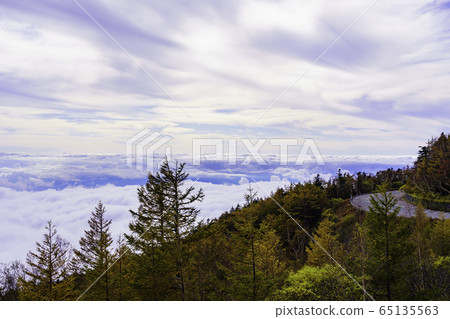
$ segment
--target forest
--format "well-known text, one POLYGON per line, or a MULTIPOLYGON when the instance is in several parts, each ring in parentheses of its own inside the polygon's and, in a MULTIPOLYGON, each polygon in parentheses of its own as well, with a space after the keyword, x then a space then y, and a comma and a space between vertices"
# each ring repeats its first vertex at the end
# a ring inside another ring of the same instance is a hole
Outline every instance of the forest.
POLYGON ((433 220, 425 215, 425 208, 437 208, 442 211, 449 211, 450 197, 450 135, 443 133, 420 148, 414 166, 401 169, 388 169, 372 174, 361 172, 350 174, 339 172, 328 181, 318 175, 309 182, 292 184, 267 196, 255 191, 256 185, 249 185, 244 197, 245 205, 236 205, 216 219, 199 221, 196 205, 205 196, 202 190, 185 184, 189 177, 184 164, 164 162, 157 173, 148 175, 147 183, 138 188, 139 208, 130 211, 129 229, 119 239, 112 238, 107 208, 101 201, 94 207, 83 236, 75 246, 58 236, 57 227, 51 220, 46 224, 42 239, 26 257, 26 263, 15 261, 0 266, 0 300, 200 300, 292 300, 296 301, 323 300, 450 300, 450 219, 441 218, 433 220), (394 196, 388 191, 404 189, 408 200, 417 205, 414 217, 401 217, 394 196), (351 205, 351 196, 372 192, 370 211, 364 212, 351 205))

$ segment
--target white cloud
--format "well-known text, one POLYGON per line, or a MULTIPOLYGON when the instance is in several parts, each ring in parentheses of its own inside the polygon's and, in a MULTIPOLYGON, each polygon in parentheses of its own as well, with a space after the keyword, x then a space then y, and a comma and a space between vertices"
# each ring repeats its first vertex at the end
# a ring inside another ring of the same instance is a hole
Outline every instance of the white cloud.
POLYGON ((270 178, 270 181, 281 181, 281 178, 280 177, 276 175, 272 175, 270 178))
MULTIPOLYGON (((35 192, 21 191, 0 187, 0 217, 1 221, 0 226, 0 262, 6 262, 15 259, 24 260, 27 252, 34 249, 34 243, 41 240, 46 221, 50 219, 56 224, 60 235, 76 247, 87 226, 87 221, 98 201, 102 200, 107 210, 107 217, 112 219, 111 231, 115 239, 122 233, 128 232, 128 225, 131 220, 130 209, 136 210, 138 208, 137 185, 121 186, 106 185, 98 188, 85 188, 81 187, 67 188, 63 190, 47 190, 35 192)), ((193 186, 197 189, 202 188, 205 194, 204 202, 196 204, 202 210, 198 219, 216 218, 236 204, 244 202, 243 194, 247 191, 248 185, 221 185, 198 182, 193 186)), ((278 181, 274 182, 262 182, 252 183, 254 189, 258 191, 258 197, 268 197, 266 191, 270 193, 280 187, 285 187, 286 182, 278 181)), ((193 181, 185 183, 188 186, 193 181)))
POLYGON ((5 13, 0 19, 0 87, 5 92, 0 99, 0 121, 5 122, 0 131, 5 136, 0 143, 0 148, 7 150, 86 152, 121 152, 125 139, 145 126, 172 134, 186 146, 190 141, 184 134, 203 136, 211 125, 215 128, 212 134, 250 136, 275 133, 280 137, 314 137, 324 142, 325 153, 391 153, 411 153, 429 137, 447 129, 449 93, 447 89, 449 75, 442 71, 450 67, 447 23, 450 11, 435 1, 399 1, 394 4, 377 2, 327 54, 262 117, 255 127, 249 127, 254 119, 309 66, 370 3, 370 1, 325 1, 303 2, 284 0, 276 3, 246 0, 242 1, 215 1, 198 4, 175 1, 170 4, 129 1, 103 1, 86 5, 105 27, 183 106, 202 126, 198 127, 169 97, 126 56, 122 50, 74 5, 35 1, 19 6, 9 1, 0 5, 5 13), (386 150, 386 142, 393 139, 400 141, 386 150), (379 109, 382 102, 390 104, 390 108, 379 109))
POLYGON ((239 181, 239 185, 248 185, 249 181, 247 178, 243 177, 241 177, 241 179, 239 181))
POLYGON ((2 47, 0 54, 0 73, 11 76, 32 81, 44 81, 52 80, 53 89, 47 88, 45 93, 49 97, 53 96, 52 92, 59 91, 67 92, 84 85, 91 85, 107 78, 119 76, 118 71, 102 62, 104 55, 94 44, 74 35, 69 35, 58 30, 46 28, 36 28, 36 26, 15 20, 8 20, 2 19, 0 23, 0 36, 2 47))

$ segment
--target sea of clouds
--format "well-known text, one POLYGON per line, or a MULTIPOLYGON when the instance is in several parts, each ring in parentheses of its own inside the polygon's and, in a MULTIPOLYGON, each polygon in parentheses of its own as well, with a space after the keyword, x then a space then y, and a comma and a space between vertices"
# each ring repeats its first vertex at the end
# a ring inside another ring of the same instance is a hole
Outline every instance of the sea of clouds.
MULTIPOLYGON (((46 221, 50 219, 56 224, 60 235, 76 247, 79 239, 83 234, 92 211, 100 199, 105 204, 108 218, 112 219, 111 232, 116 240, 121 233, 127 232, 131 216, 129 210, 138 208, 137 188, 146 182, 146 173, 138 171, 125 165, 125 158, 121 155, 46 155, 0 154, 0 243, 0 262, 6 262, 16 259, 24 260, 28 251, 34 249, 35 241, 41 241, 46 221)), ((186 169, 190 174, 189 180, 186 185, 194 183, 196 188, 202 188, 205 193, 205 200, 197 205, 200 211, 199 219, 210 219, 218 217, 233 206, 244 201, 243 196, 250 181, 260 197, 266 197, 272 192, 293 183, 311 180, 318 173, 325 179, 331 178, 339 168, 345 172, 355 173, 359 171, 373 172, 391 167, 398 168, 413 164, 414 156, 324 156, 326 165, 321 166, 313 162, 308 162, 301 166, 289 165, 281 167, 275 159, 262 166, 252 163, 247 166, 229 166, 226 162, 214 161, 203 161, 199 167, 187 164, 186 169)))

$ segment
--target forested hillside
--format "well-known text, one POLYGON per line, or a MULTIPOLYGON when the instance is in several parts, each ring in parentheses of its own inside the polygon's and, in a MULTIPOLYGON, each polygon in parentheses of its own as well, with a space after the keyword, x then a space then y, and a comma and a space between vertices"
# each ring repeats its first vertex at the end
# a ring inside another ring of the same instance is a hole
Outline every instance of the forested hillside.
POLYGON ((292 185, 268 195, 259 191, 257 183, 250 184, 244 196, 245 205, 232 207, 216 219, 198 222, 196 204, 204 198, 203 190, 185 186, 188 177, 183 164, 166 162, 156 174, 149 174, 147 183, 138 189, 140 206, 131 210, 129 229, 122 237, 114 240, 111 236, 107 207, 100 201, 94 209, 85 232, 75 249, 58 235, 56 226, 49 220, 43 240, 37 244, 35 251, 28 254, 25 266, 18 262, 2 265, 0 284, 1 300, 323 300, 450 300, 450 219, 430 220, 419 204, 414 218, 399 217, 395 199, 388 191, 405 186, 433 194, 435 198, 448 196, 449 136, 444 134, 421 149, 414 167, 396 170, 388 169, 372 175, 362 172, 352 175, 340 172, 327 182, 318 175, 312 181, 292 185), (351 195, 373 192, 372 206, 368 212, 359 211, 350 204, 351 195))
POLYGON ((426 146, 422 146, 419 151, 418 156, 406 185, 402 188, 408 193, 407 199, 416 204, 421 204, 427 208, 450 212, 450 135, 442 133, 439 137, 430 139, 426 146))

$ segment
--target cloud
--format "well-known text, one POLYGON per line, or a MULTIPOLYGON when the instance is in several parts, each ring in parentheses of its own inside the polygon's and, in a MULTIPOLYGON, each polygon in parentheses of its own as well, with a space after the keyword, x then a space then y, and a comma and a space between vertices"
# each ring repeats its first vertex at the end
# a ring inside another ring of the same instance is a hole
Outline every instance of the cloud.
POLYGON ((272 175, 270 178, 270 181, 281 181, 281 178, 280 177, 276 175, 272 175))
MULTIPOLYGON (((113 220, 111 231, 116 239, 119 234, 127 231, 130 220, 129 209, 138 209, 137 187, 145 183, 146 174, 125 166, 125 158, 121 155, 36 155, 0 154, 0 235, 0 262, 18 258, 23 259, 27 251, 34 248, 34 242, 41 239, 43 228, 47 220, 52 219, 58 227, 61 235, 75 246, 82 235, 91 212, 100 199, 106 205, 109 217, 113 220)), ((247 190, 249 181, 260 197, 266 197, 272 192, 293 182, 303 182, 311 180, 319 173, 323 179, 328 179, 335 175, 339 168, 346 172, 355 173, 359 171, 372 172, 390 167, 398 168, 414 162, 414 156, 363 156, 323 156, 327 165, 321 166, 307 162, 301 166, 280 166, 277 158, 273 156, 267 158, 268 165, 263 166, 257 165, 253 162, 245 166, 231 166, 224 162, 217 161, 203 162, 201 166, 187 165, 186 170, 190 175, 190 180, 198 180, 194 186, 205 190, 205 200, 197 206, 201 209, 200 219, 215 218, 237 204, 244 201, 243 195, 247 190)))
POLYGON ((41 239, 46 221, 51 219, 57 226, 62 237, 68 239, 74 246, 82 236, 91 212, 99 200, 103 201, 107 208, 109 218, 114 220, 111 229, 115 236, 125 231, 129 220, 128 209, 135 208, 137 203, 136 186, 119 187, 111 185, 106 185, 99 188, 91 189, 79 187, 62 190, 55 190, 51 189, 38 192, 18 191, 0 187, 0 196, 2 203, 0 213, 2 221, 0 235, 2 246, 0 253, 2 262, 14 259, 24 260, 27 251, 34 249, 34 241, 41 241, 41 239))
MULTIPOLYGON (((2 244, 0 248, 0 262, 5 262, 17 259, 24 260, 27 252, 34 249, 34 241, 41 241, 46 221, 51 219, 57 226, 60 236, 70 241, 73 246, 77 248, 78 242, 87 227, 87 221, 99 200, 103 202, 107 210, 107 217, 112 220, 111 231, 115 240, 121 234, 128 232, 128 225, 131 220, 130 209, 136 210, 138 208, 137 185, 120 186, 107 185, 96 188, 73 187, 60 190, 50 189, 36 192, 12 190, 8 188, 0 187, 0 200, 2 204, 0 211, 0 240, 2 244)), ((201 211, 199 219, 211 219, 219 217, 222 213, 239 203, 243 205, 244 199, 243 194, 247 191, 248 185, 220 185, 209 183, 197 182, 193 185, 197 189, 203 188, 205 195, 204 201, 196 205, 201 211)), ((261 197, 265 197, 278 188, 282 188, 289 183, 280 181, 270 182, 259 181, 252 186, 261 197)), ((187 181, 186 186, 195 182, 187 181)))
POLYGON ((431 136, 446 130, 450 97, 447 87, 450 74, 441 71, 450 68, 449 31, 447 24, 450 14, 445 1, 412 2, 404 0, 391 4, 378 2, 252 127, 251 123, 331 44, 370 3, 366 1, 316 1, 309 3, 290 0, 274 1, 201 1, 189 4, 184 1, 114 1, 80 2, 104 27, 182 106, 199 123, 200 127, 99 28, 74 3, 51 0, 6 1, 1 2, 0 32, 0 119, 2 123, 0 149, 4 151, 69 153, 122 152, 127 139, 142 128, 148 127, 174 136, 180 145, 189 146, 192 138, 208 135, 252 137, 277 133, 276 137, 316 138, 325 154, 411 154, 431 136))
POLYGON ((247 178, 243 177, 241 177, 241 178, 238 183, 240 184, 238 185, 248 185, 249 181, 247 178))
MULTIPOLYGON (((50 189, 60 190, 70 187, 82 186, 88 188, 95 188, 109 184, 117 186, 140 185, 145 183, 148 174, 126 166, 125 161, 125 156, 117 154, 92 155, 88 154, 70 155, 28 155, 9 153, 0 153, 0 186, 17 190, 38 191, 50 189)), ((201 161, 199 165, 192 165, 192 157, 174 154, 174 158, 186 163, 186 171, 190 173, 190 178, 213 184, 246 184, 250 181, 274 181, 304 182, 312 179, 317 174, 321 174, 323 178, 328 178, 336 174, 337 170, 340 168, 351 173, 362 171, 369 173, 388 168, 401 168, 414 162, 416 156, 324 156, 325 165, 317 165, 314 161, 305 163, 300 166, 294 165, 297 156, 290 156, 287 166, 280 165, 279 157, 274 155, 263 155, 267 165, 259 165, 253 160, 247 165, 241 165, 246 155, 240 156, 237 161, 237 165, 230 165, 227 159, 222 161, 210 160, 201 161)), ((160 153, 156 158, 162 160, 160 153)))

